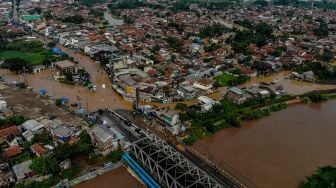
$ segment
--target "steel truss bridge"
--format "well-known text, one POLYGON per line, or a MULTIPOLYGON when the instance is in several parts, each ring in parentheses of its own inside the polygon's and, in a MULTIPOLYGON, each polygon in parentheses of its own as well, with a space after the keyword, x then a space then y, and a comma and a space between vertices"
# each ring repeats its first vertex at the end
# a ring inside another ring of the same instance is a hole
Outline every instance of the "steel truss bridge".
POLYGON ((133 143, 130 148, 130 151, 137 159, 156 179, 163 187, 176 188, 219 188, 224 187, 202 170, 192 163, 177 151, 171 146, 157 136, 152 136, 143 138, 133 143))

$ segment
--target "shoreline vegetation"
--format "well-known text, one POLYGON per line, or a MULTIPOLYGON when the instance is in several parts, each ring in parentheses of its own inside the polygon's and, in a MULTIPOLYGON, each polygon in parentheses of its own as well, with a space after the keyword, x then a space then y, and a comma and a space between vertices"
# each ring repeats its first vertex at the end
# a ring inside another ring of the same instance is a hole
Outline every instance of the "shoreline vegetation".
POLYGON ((320 168, 312 175, 306 178, 306 182, 305 180, 300 186, 300 188, 307 188, 326 187, 335 187, 336 179, 336 167, 330 166, 326 166, 320 168))
POLYGON ((287 108, 288 105, 300 103, 319 103, 336 98, 336 89, 331 89, 333 90, 318 91, 296 96, 291 96, 287 95, 277 98, 273 97, 254 99, 246 102, 240 105, 235 104, 227 100, 221 100, 219 104, 214 105, 212 109, 206 112, 197 112, 196 107, 183 108, 181 109, 180 118, 182 122, 189 123, 191 126, 191 134, 188 136, 183 138, 183 142, 187 145, 191 145, 200 139, 210 136, 225 128, 234 127, 240 127, 241 121, 245 121, 259 119, 271 115, 272 112, 276 112, 287 108))

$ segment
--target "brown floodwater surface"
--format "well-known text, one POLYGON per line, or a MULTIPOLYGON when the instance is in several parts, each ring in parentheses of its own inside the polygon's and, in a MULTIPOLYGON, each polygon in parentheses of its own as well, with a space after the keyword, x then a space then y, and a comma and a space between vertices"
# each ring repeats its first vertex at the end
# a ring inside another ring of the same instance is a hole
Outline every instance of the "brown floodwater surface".
POLYGON ((302 104, 292 106, 282 111, 274 113, 270 116, 256 121, 243 122, 241 128, 231 128, 225 129, 210 137, 201 140, 194 144, 193 148, 206 156, 220 167, 226 170, 236 177, 244 182, 250 187, 273 188, 297 188, 301 181, 305 180, 305 177, 310 175, 319 167, 330 165, 336 165, 336 100, 331 100, 321 104, 316 104, 306 105, 302 104))
POLYGON ((101 108, 105 108, 108 107, 114 109, 131 109, 132 105, 131 103, 122 100, 122 97, 112 89, 111 85, 112 86, 107 74, 100 65, 88 57, 79 53, 75 53, 70 50, 63 48, 62 50, 66 51, 69 54, 77 59, 79 63, 78 66, 80 68, 84 68, 90 73, 92 80, 93 84, 97 86, 97 92, 91 92, 87 87, 76 85, 76 86, 60 83, 54 80, 52 70, 48 69, 40 73, 36 74, 28 74, 25 76, 16 74, 8 70, 0 69, 0 75, 4 76, 5 80, 8 82, 16 81, 21 82, 27 81, 29 86, 32 86, 36 90, 45 89, 49 92, 47 94, 56 98, 63 97, 68 97, 71 103, 80 101, 83 107, 91 112, 101 108), (102 88, 103 84, 105 84, 105 88, 102 88))
POLYGON ((81 183, 75 186, 75 188, 139 188, 144 187, 138 180, 130 175, 127 171, 125 167, 121 167, 119 168, 106 173, 86 182, 81 183))
POLYGON ((330 84, 320 84, 301 81, 300 81, 289 79, 291 72, 289 71, 282 71, 284 72, 274 73, 269 76, 265 77, 261 77, 251 78, 251 80, 240 86, 244 87, 248 87, 252 85, 257 84, 261 82, 276 82, 281 85, 282 85, 284 89, 288 94, 293 95, 298 95, 302 94, 316 90, 321 90, 332 89, 336 88, 336 85, 330 84))

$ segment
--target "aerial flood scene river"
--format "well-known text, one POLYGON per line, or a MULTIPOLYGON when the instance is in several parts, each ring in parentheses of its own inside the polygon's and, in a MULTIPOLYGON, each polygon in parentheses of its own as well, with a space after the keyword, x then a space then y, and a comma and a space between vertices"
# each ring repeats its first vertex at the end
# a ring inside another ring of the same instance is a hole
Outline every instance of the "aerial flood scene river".
POLYGON ((336 139, 335 135, 336 129, 336 99, 319 104, 307 104, 293 105, 282 111, 274 113, 270 116, 256 121, 243 122, 241 128, 231 128, 225 129, 212 136, 199 141, 193 145, 193 148, 206 156, 220 167, 228 171, 236 177, 238 177, 250 187, 273 188, 285 188, 298 187, 300 183, 305 177, 310 175, 319 167, 336 164, 336 139))
POLYGON ((112 171, 106 173, 94 179, 77 185, 75 188, 96 188, 94 187, 101 188, 108 188, 112 187, 121 188, 139 188, 144 187, 136 178, 132 177, 130 173, 123 166, 112 171))
POLYGON ((143 188, 322 188, 336 188, 336 1, 308 0, 293 1, 273 0, 236 1, 232 0, 80 0, 74 1, 0 0, 0 187, 143 188))

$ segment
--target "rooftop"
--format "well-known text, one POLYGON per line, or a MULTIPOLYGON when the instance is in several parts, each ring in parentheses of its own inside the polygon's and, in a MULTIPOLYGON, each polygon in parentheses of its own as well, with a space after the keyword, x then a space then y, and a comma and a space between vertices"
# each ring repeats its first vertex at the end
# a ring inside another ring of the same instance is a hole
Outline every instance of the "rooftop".
POLYGON ((23 179, 29 174, 34 172, 29 168, 32 163, 32 160, 28 160, 28 161, 23 162, 19 164, 15 165, 12 167, 16 177, 17 177, 18 181, 19 180, 23 179))
POLYGON ((230 91, 235 93, 241 95, 245 93, 244 90, 241 89, 236 87, 232 87, 228 89, 230 90, 230 91))
POLYGON ((4 156, 9 158, 17 155, 21 153, 22 153, 21 147, 19 145, 15 145, 15 146, 10 147, 6 149, 3 153, 4 156))
POLYGON ((75 63, 72 62, 68 60, 62 60, 64 61, 59 61, 54 63, 56 67, 61 68, 59 69, 64 69, 74 67, 76 66, 75 63))
POLYGON ((20 130, 16 127, 18 126, 11 126, 0 130, 0 137, 4 137, 10 134, 19 134, 20 132, 20 130))

